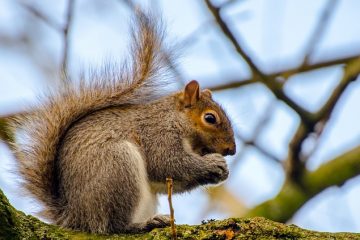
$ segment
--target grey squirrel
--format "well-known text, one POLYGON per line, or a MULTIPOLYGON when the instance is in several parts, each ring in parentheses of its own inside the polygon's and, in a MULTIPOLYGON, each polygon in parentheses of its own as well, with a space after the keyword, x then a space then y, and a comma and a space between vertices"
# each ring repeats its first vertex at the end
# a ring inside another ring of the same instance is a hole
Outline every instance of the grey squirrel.
POLYGON ((231 123, 222 108, 214 101, 209 90, 200 90, 199 84, 195 81, 189 82, 183 90, 166 96, 161 96, 160 80, 166 71, 166 64, 163 58, 163 30, 152 16, 138 13, 132 36, 131 61, 119 70, 108 68, 99 74, 94 74, 90 82, 68 83, 57 92, 49 94, 43 102, 29 113, 13 119, 12 127, 31 139, 27 142, 18 140, 14 145, 14 151, 18 160, 19 171, 24 179, 24 187, 44 205, 43 215, 54 223, 67 228, 96 233, 142 232, 169 225, 169 218, 165 215, 156 215, 157 194, 166 192, 166 178, 171 177, 174 181, 174 193, 186 192, 200 185, 219 183, 228 177, 228 169, 223 156, 235 154, 236 147, 231 123))

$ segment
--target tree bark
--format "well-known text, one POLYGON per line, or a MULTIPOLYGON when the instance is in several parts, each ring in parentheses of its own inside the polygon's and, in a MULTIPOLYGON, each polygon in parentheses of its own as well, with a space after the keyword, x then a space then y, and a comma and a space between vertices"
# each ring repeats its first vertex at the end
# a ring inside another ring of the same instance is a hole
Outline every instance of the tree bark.
MULTIPOLYGON (((360 234, 350 233, 324 233, 306 230, 300 228, 294 225, 287 225, 271 221, 261 217, 241 219, 237 217, 219 221, 209 221, 200 225, 191 226, 187 225, 178 225, 177 228, 178 239, 222 239, 226 240, 237 239, 360 239, 360 234)), ((149 233, 139 234, 101 235, 97 235, 68 230, 52 225, 44 223, 32 216, 26 215, 12 207, 2 191, 0 189, 0 239, 155 239, 171 239, 171 231, 170 227, 162 229, 155 229, 149 233)))

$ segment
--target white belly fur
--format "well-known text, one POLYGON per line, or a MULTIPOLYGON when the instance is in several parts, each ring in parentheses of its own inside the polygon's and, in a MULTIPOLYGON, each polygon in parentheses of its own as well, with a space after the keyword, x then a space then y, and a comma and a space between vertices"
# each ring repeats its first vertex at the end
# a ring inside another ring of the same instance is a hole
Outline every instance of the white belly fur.
POLYGON ((132 217, 132 223, 141 223, 146 221, 153 217, 156 213, 157 205, 158 204, 157 199, 156 193, 151 191, 147 175, 145 163, 139 151, 135 145, 129 142, 126 142, 131 152, 134 157, 133 161, 135 162, 138 167, 139 179, 138 177, 140 192, 140 197, 138 205, 135 210, 132 217))

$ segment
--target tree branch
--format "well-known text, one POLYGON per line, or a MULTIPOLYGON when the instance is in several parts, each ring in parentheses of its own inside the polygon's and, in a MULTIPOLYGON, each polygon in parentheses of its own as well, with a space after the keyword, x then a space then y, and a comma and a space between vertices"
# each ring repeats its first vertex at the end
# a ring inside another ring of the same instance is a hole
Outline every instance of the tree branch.
POLYGON ((239 43, 240 41, 236 39, 232 32, 231 31, 228 26, 222 18, 220 14, 220 12, 221 8, 216 7, 209 1, 211 0, 206 0, 207 7, 208 7, 215 19, 221 29, 223 33, 230 41, 239 55, 244 59, 250 68, 254 76, 258 76, 264 79, 268 78, 262 73, 262 72, 256 65, 252 59, 244 50, 240 45, 239 43))
MULTIPOLYGON (((330 67, 343 64, 346 64, 356 59, 360 56, 360 52, 356 54, 351 56, 343 57, 332 59, 325 59, 318 62, 313 63, 309 63, 300 68, 298 67, 293 68, 276 72, 270 73, 268 75, 269 78, 273 79, 277 77, 289 78, 291 76, 298 74, 323 68, 330 67)), ((220 84, 215 87, 214 87, 210 89, 214 91, 230 89, 260 82, 252 78, 248 79, 240 79, 237 81, 233 81, 229 83, 224 84, 220 84)))
POLYGON ((275 78, 273 79, 263 73, 256 65, 248 54, 244 50, 239 43, 242 41, 237 40, 231 31, 228 26, 222 18, 220 14, 220 9, 211 4, 210 0, 206 0, 207 6, 213 15, 217 22, 223 33, 230 41, 234 47, 236 51, 246 62, 250 68, 253 74, 253 78, 255 81, 259 81, 263 83, 268 89, 270 89, 275 96, 293 109, 301 118, 306 123, 310 121, 311 117, 311 113, 306 110, 300 106, 285 94, 282 89, 282 85, 277 82, 275 78))
POLYGON ((301 69, 303 65, 307 65, 307 64, 315 49, 315 48, 320 41, 323 36, 325 31, 329 25, 330 19, 334 11, 337 6, 338 1, 334 0, 328 0, 321 15, 320 14, 319 20, 316 25, 314 29, 312 34, 309 39, 306 47, 304 53, 305 51, 305 56, 301 65, 300 67, 301 69))
POLYGON ((213 91, 218 91, 222 90, 231 89, 244 86, 249 85, 256 83, 260 83, 254 79, 250 78, 252 79, 238 80, 240 81, 233 81, 233 82, 222 85, 221 84, 211 88, 209 89, 213 91))
POLYGON ((253 208, 245 215, 246 217, 259 216, 263 216, 272 220, 277 221, 284 222, 288 221, 299 208, 304 205, 307 201, 327 188, 333 186, 342 186, 347 180, 359 175, 360 173, 360 146, 359 146, 345 153, 322 165, 316 170, 312 172, 308 171, 305 171, 301 180, 302 182, 302 188, 295 184, 291 180, 287 180, 276 197, 261 204, 253 208))
POLYGON ((68 60, 70 40, 69 35, 74 13, 74 10, 75 0, 68 0, 68 5, 66 13, 66 17, 64 26, 62 26, 58 23, 50 18, 46 16, 34 7, 28 4, 22 3, 22 6, 26 8, 32 14, 40 19, 49 26, 59 32, 62 36, 64 44, 63 49, 61 60, 61 72, 63 76, 62 79, 63 83, 64 82, 68 81, 68 66, 69 58, 68 60))
POLYGON ((305 160, 309 157, 302 158, 302 145, 305 140, 311 133, 315 132, 319 137, 321 134, 323 129, 327 123, 334 109, 337 102, 351 82, 355 80, 360 72, 360 57, 358 57, 345 66, 343 76, 338 85, 333 91, 327 102, 324 105, 317 113, 313 114, 313 120, 307 124, 300 123, 298 128, 294 136, 290 142, 289 147, 288 155, 286 163, 288 176, 295 182, 301 185, 302 183, 300 179, 305 168, 305 160))
MULTIPOLYGON (((178 226, 178 239, 256 239, 277 239, 281 238, 292 239, 322 239, 331 237, 338 239, 354 239, 360 237, 360 234, 352 233, 323 233, 305 230, 293 225, 286 225, 270 221, 259 217, 254 218, 242 219, 235 218, 219 221, 209 221, 197 226, 181 225, 178 226)), ((171 239, 171 231, 170 227, 162 229, 155 229, 149 233, 139 234, 96 235, 62 229, 62 228, 44 223, 33 217, 16 210, 11 206, 1 190, 0 191, 0 236, 6 239, 90 239, 110 239, 126 240, 137 239, 171 239)))
POLYGON ((285 167, 287 176, 289 178, 295 183, 299 184, 300 187, 301 185, 301 178, 305 169, 305 163, 300 157, 302 150, 302 145, 305 140, 313 130, 313 124, 310 129, 306 124, 300 123, 294 135, 289 144, 289 147, 287 157, 284 163, 285 163, 285 167))
POLYGON ((333 91, 327 102, 324 105, 316 114, 316 117, 317 121, 327 121, 330 117, 336 104, 343 93, 350 84, 351 82, 356 80, 356 79, 360 73, 360 57, 357 57, 349 62, 345 67, 343 76, 338 85, 333 91))
POLYGON ((67 76, 68 74, 69 52, 70 41, 69 34, 71 27, 72 22, 74 13, 74 10, 75 0, 68 0, 67 12, 66 13, 66 18, 64 26, 62 29, 64 46, 63 47, 63 53, 61 61, 61 67, 62 73, 66 76, 63 78, 63 82, 68 80, 67 76))
POLYGON ((63 29, 63 27, 58 23, 49 17, 44 15, 44 14, 34 7, 29 4, 24 2, 20 2, 21 6, 22 6, 26 9, 32 14, 36 17, 40 19, 51 28, 55 29, 57 31, 61 32, 63 29))

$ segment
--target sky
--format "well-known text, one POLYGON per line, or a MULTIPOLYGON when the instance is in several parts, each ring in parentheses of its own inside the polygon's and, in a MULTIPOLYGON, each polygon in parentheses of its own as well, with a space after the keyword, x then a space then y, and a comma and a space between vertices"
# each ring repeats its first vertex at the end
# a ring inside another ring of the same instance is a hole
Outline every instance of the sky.
MULTIPOLYGON (((301 60, 304 48, 327 1, 247 0, 249 1, 235 1, 231 6, 226 8, 223 13, 248 51, 265 72, 271 72, 296 66, 301 60)), ((220 81, 242 80, 250 77, 250 72, 245 63, 234 54, 232 48, 220 34, 202 1, 186 0, 175 0, 171 1, 140 1, 144 6, 155 5, 161 8, 168 30, 168 43, 178 42, 181 47, 181 57, 177 67, 182 73, 183 81, 198 79, 202 87, 213 86, 220 81)), ((125 7, 117 1, 92 1, 78 0, 71 34, 70 69, 75 72, 82 67, 101 65, 106 60, 122 61, 127 47, 129 15, 125 7)), ((344 186, 330 188, 318 195, 299 210, 290 222, 305 228, 323 231, 345 231, 360 232, 360 176, 349 181, 344 186)), ((23 48, 7 48, 0 45, 0 116, 20 110, 36 101, 36 97, 44 88, 46 77, 34 68, 34 60, 27 58, 23 48)), ((231 171, 229 180, 224 184, 248 206, 254 206, 276 195, 285 179, 280 165, 268 159, 251 147, 231 171)), ((307 167, 313 171, 325 161, 360 144, 360 113, 357 109, 360 101, 360 81, 353 82, 337 106, 334 115, 320 140, 318 149, 310 160, 307 167)), ((360 1, 352 0, 338 1, 337 8, 323 37, 317 46, 311 61, 327 58, 329 56, 344 56, 360 51, 360 21, 360 1)), ((237 130, 249 136, 263 112, 274 102, 274 97, 261 84, 214 93, 214 98, 221 103, 228 112, 237 130)), ((317 110, 324 102, 338 82, 342 72, 341 67, 333 67, 292 77, 286 85, 285 91, 297 102, 307 109, 313 111, 317 110)), ((287 145, 300 119, 286 106, 276 103, 276 109, 258 139, 259 144, 272 152, 279 158, 284 158, 287 152, 287 145)), ((215 208, 209 213, 204 213, 208 199, 201 188, 174 198, 174 205, 177 223, 195 224, 200 222, 202 218, 224 218, 230 216, 215 208)), ((0 169, 0 186, 15 207, 28 213, 34 213, 39 207, 33 199, 24 197, 16 184, 18 177, 8 173, 15 168, 14 161, 5 145, 0 143, 1 164, 0 169)), ((0 0, 0 32, 14 34, 30 24, 23 21, 21 16, 28 13, 16 1, 0 0)), ((49 64, 59 64, 62 46, 61 38, 57 32, 44 23, 40 32, 45 37, 36 39, 38 48, 32 50, 35 56, 49 58, 49 64), (46 52, 41 49, 47 48, 52 50, 46 52)), ((55 21, 63 23, 66 1, 28 1, 35 7, 49 14, 55 21)), ((167 198, 160 197, 160 212, 168 213, 167 198)), ((227 163, 232 164, 235 159, 229 158, 227 163)))

